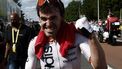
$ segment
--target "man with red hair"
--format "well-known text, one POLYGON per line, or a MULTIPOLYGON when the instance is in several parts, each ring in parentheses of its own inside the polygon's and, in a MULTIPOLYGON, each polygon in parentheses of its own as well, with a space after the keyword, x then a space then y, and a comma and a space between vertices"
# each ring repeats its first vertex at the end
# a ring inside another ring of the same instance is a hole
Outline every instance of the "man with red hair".
MULTIPOLYGON (((94 33, 89 34, 88 36, 82 35, 85 31, 87 35, 87 33, 90 28, 91 27, 87 27, 88 23, 83 21, 81 22, 87 23, 83 30, 80 28, 75 29, 77 28, 72 23, 70 24, 66 23, 64 19, 64 6, 61 0, 39 0, 37 4, 37 13, 40 20, 41 29, 38 35, 30 42, 28 50, 28 58, 26 64, 25 69, 38 69, 36 68, 43 69, 81 69, 81 62, 82 64, 81 55, 83 54, 94 69, 107 69, 106 61, 105 60, 105 56, 103 50, 100 45, 94 33), (89 36, 92 35, 92 37, 89 36), (79 32, 80 30, 80 34, 79 32)), ((86 21, 85 18, 84 20, 86 21)))

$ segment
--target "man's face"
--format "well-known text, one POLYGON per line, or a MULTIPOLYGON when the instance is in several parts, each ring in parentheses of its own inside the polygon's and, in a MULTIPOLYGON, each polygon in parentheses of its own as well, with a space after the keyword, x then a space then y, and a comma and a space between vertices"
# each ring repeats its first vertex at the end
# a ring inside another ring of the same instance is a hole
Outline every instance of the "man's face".
POLYGON ((14 26, 18 25, 19 21, 19 18, 14 16, 15 15, 11 15, 11 20, 12 26, 14 26))
MULTIPOLYGON (((60 27, 61 23, 61 18, 62 18, 58 9, 56 10, 52 9, 52 10, 46 13, 42 13, 40 10, 39 12, 41 24, 41 29, 45 32, 46 36, 47 36, 50 37, 48 36, 55 37, 56 35, 56 34, 60 27)), ((48 10, 47 9, 47 11, 48 11, 48 10)))
POLYGON ((17 20, 12 14, 11 17, 11 21, 12 23, 16 23, 17 21, 17 20))

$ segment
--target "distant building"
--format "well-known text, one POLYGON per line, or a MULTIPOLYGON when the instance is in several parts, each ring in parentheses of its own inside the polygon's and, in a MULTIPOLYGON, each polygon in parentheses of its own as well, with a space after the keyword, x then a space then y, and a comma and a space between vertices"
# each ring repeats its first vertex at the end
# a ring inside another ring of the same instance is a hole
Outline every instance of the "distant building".
POLYGON ((6 20, 7 18, 7 0, 0 0, 0 19, 2 19, 6 20))

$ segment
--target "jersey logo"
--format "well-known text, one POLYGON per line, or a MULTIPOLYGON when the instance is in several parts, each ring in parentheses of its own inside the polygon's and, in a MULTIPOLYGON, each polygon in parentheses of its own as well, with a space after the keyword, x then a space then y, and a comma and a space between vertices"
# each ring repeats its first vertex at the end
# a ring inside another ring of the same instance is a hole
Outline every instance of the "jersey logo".
POLYGON ((50 68, 54 68, 54 64, 53 66, 54 62, 54 60, 52 51, 52 47, 50 46, 44 48, 43 60, 46 64, 45 65, 45 69, 50 68))

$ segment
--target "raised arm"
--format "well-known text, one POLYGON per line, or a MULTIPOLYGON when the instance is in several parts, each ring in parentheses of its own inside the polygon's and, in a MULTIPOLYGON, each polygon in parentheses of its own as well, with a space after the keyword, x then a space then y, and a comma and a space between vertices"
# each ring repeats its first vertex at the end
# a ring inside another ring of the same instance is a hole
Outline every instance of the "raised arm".
POLYGON ((95 37, 95 33, 92 33, 92 35, 91 39, 88 40, 90 47, 91 56, 89 60, 91 63, 94 69, 107 69, 107 66, 104 52, 96 36, 95 37))
POLYGON ((76 21, 75 28, 76 26, 76 28, 81 34, 82 35, 87 38, 89 39, 85 42, 89 42, 85 44, 86 43, 82 43, 80 46, 82 51, 83 50, 85 54, 83 55, 88 55, 86 57, 89 61, 93 67, 95 69, 107 69, 107 63, 106 65, 105 55, 103 50, 98 40, 97 39, 97 38, 94 32, 93 31, 93 30, 90 25, 89 22, 86 17, 84 17, 76 21))

